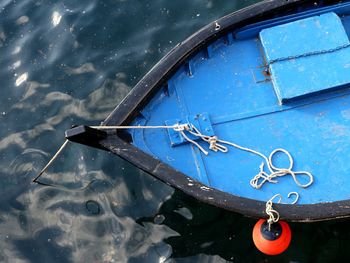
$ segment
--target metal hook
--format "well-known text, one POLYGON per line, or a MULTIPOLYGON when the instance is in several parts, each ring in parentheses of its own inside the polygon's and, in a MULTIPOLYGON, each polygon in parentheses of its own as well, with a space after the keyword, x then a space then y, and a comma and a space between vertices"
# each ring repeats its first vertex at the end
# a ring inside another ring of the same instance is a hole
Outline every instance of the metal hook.
POLYGON ((295 199, 291 204, 296 204, 299 198, 299 194, 296 192, 290 192, 287 197, 290 198, 292 194, 293 195, 294 194, 296 196, 295 199))
MULTIPOLYGON (((295 195, 295 200, 290 204, 296 204, 299 198, 299 194, 296 192, 290 192, 287 197, 290 198, 291 198, 291 195, 295 195)), ((268 200, 268 202, 271 202, 271 204, 273 200, 278 197, 280 199, 275 203, 280 204, 282 200, 282 195, 280 194, 275 194, 273 197, 268 200)))

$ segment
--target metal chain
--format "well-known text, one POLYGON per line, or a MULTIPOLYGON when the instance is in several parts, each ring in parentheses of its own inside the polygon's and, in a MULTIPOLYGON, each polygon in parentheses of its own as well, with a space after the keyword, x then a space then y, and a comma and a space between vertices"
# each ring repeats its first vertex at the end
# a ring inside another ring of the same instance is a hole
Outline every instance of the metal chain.
POLYGON ((274 63, 279 62, 295 59, 317 55, 325 54, 327 53, 331 53, 350 47, 350 43, 347 43, 342 45, 331 49, 325 50, 313 51, 297 55, 285 57, 278 58, 276 59, 270 60, 268 64, 270 65, 274 63))

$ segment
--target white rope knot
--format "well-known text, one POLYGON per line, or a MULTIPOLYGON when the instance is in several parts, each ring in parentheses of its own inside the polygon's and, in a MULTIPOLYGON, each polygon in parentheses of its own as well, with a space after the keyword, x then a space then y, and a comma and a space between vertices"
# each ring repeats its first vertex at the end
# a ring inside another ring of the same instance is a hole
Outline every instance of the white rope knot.
POLYGON ((209 144, 209 149, 214 151, 217 152, 217 151, 226 152, 228 151, 227 147, 218 143, 216 143, 220 140, 215 136, 210 136, 202 134, 193 124, 187 124, 189 123, 185 124, 175 124, 173 127, 174 131, 179 131, 182 136, 185 140, 194 145, 201 151, 206 155, 210 154, 200 145, 192 139, 187 136, 189 135, 186 135, 185 131, 193 135, 193 136, 201 138, 201 139, 209 144))
MULTIPOLYGON (((269 217, 267 220, 268 226, 268 230, 271 231, 271 225, 278 222, 280 218, 279 212, 277 210, 273 209, 273 200, 277 197, 279 197, 278 204, 281 202, 282 198, 281 194, 276 194, 266 202, 266 207, 265 211, 266 213, 269 217)), ((292 194, 296 196, 295 200, 290 204, 294 204, 298 201, 299 197, 299 194, 296 192, 291 192, 288 194, 288 198, 290 198, 292 194)))
POLYGON ((208 155, 208 152, 201 146, 196 142, 187 136, 185 132, 186 131, 190 133, 192 133, 192 130, 194 126, 187 123, 185 124, 175 124, 173 127, 174 131, 180 132, 180 133, 185 140, 194 145, 201 151, 206 155, 208 155))
POLYGON ((208 141, 209 145, 209 149, 210 149, 216 152, 217 150, 218 152, 217 140, 218 140, 217 136, 213 136, 209 137, 208 141))
POLYGON ((174 131, 178 131, 178 132, 186 130, 190 130, 190 125, 188 123, 184 124, 177 124, 179 123, 173 125, 173 127, 174 131))
POLYGON ((201 138, 201 139, 209 144, 209 149, 216 152, 219 151, 224 153, 228 152, 228 148, 227 147, 223 145, 218 143, 219 142, 221 142, 221 140, 219 140, 217 136, 210 136, 202 134, 194 125, 192 125, 192 129, 188 132, 195 136, 201 138))
POLYGON ((224 152, 224 153, 228 151, 227 147, 218 143, 218 137, 216 136, 211 136, 207 138, 202 137, 205 142, 206 140, 209 144, 209 149, 215 151, 215 152, 219 151, 224 152))
POLYGON ((268 228, 270 232, 271 230, 271 225, 278 222, 280 217, 279 213, 275 210, 273 208, 273 204, 271 199, 266 202, 266 207, 265 211, 266 213, 269 217, 267 221, 268 223, 268 228))
POLYGON ((266 182, 277 183, 277 180, 274 180, 274 178, 281 177, 287 175, 291 175, 295 183, 299 186, 303 188, 310 186, 313 182, 313 177, 311 173, 306 171, 292 171, 294 162, 292 157, 288 151, 279 148, 272 151, 268 158, 264 157, 268 168, 270 173, 264 172, 264 162, 260 166, 260 172, 256 175, 253 178, 250 182, 251 186, 256 189, 260 189, 266 182), (277 152, 281 152, 287 155, 289 162, 289 168, 281 168, 274 166, 273 161, 273 157, 277 152), (302 175, 302 174, 310 178, 307 183, 303 184, 297 179, 297 175, 302 175))

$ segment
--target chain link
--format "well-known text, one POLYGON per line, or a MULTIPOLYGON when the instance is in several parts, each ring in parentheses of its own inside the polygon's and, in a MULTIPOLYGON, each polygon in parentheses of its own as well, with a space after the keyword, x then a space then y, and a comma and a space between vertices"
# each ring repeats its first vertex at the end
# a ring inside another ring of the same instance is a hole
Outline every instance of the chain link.
POLYGON ((271 60, 270 60, 268 64, 270 65, 274 63, 279 62, 295 59, 301 58, 303 57, 307 57, 311 56, 324 54, 331 53, 350 47, 350 43, 346 43, 346 44, 330 49, 326 50, 322 50, 309 52, 293 56, 283 57, 271 60))

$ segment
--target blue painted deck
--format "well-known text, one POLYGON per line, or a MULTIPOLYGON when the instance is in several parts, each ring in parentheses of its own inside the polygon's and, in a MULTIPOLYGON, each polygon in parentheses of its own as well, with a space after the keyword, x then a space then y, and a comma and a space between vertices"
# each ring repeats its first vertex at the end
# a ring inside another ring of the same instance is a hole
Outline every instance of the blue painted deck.
MULTIPOLYGON (((294 159, 294 171, 305 170, 314 174, 314 183, 306 189, 298 187, 290 176, 278 178, 278 184, 266 184, 259 190, 252 188, 248 182, 258 173, 262 159, 255 155, 230 147, 228 153, 209 151, 209 156, 205 155, 192 145, 187 143, 171 147, 167 130, 128 130, 132 135, 134 145, 189 176, 211 187, 239 196, 265 201, 271 198, 274 194, 279 193, 286 197, 289 192, 296 191, 300 194, 299 204, 308 204, 341 200, 350 198, 349 162, 350 148, 350 91, 347 84, 338 89, 319 93, 284 104, 280 104, 270 77, 262 73, 266 68, 259 33, 269 22, 267 21, 232 33, 218 40, 192 58, 168 81, 168 85, 160 90, 135 120, 133 125, 164 125, 167 120, 179 119, 185 121, 187 117, 204 113, 208 114, 215 134, 221 139, 229 141, 257 150, 268 156, 274 148, 283 148, 289 151, 294 159)), ((350 19, 347 15, 349 4, 344 4, 347 8, 336 8, 326 11, 334 11, 339 15, 347 33, 350 29, 350 19)), ((287 160, 282 156, 275 159, 279 166, 288 167, 287 160)), ((311 10, 304 14, 298 14, 303 18, 316 15, 311 10)), ((274 19, 272 25, 282 24, 283 19, 278 20, 274 19)), ((299 177, 300 181, 305 182, 306 177, 299 177)))

